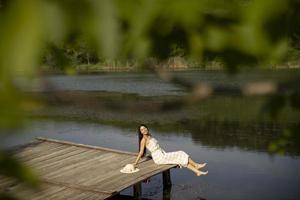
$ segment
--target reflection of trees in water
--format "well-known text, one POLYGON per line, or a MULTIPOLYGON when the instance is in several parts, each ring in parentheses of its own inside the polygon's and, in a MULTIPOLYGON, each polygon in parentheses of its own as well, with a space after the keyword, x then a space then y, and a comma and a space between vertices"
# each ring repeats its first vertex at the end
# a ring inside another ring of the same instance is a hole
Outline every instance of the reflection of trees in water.
POLYGON ((289 136, 287 131, 293 128, 294 117, 284 117, 289 120, 282 122, 265 118, 257 119, 254 118, 260 114, 258 109, 266 99, 259 99, 255 102, 254 99, 237 98, 224 101, 224 97, 217 98, 211 105, 211 100, 201 102, 201 106, 191 109, 184 106, 176 110, 176 106, 182 97, 143 97, 134 95, 110 92, 75 92, 61 93, 51 92, 42 94, 42 97, 48 100, 48 106, 33 115, 39 116, 69 120, 88 121, 88 122, 95 121, 99 123, 112 125, 123 128, 129 128, 135 130, 139 123, 144 123, 148 124, 150 128, 163 134, 170 132, 181 135, 185 135, 190 132, 193 140, 207 146, 219 148, 226 148, 237 147, 245 150, 249 150, 269 152, 273 150, 272 143, 276 144, 279 147, 285 147, 285 153, 293 155, 298 155, 300 151, 298 145, 299 138, 291 139, 299 135, 289 136), (230 108, 233 109, 234 105, 245 106, 251 103, 250 109, 241 110, 237 109, 231 113, 224 113, 220 108, 229 106, 225 102, 230 102, 230 108), (218 112, 214 113, 216 109, 208 110, 215 105, 219 105, 218 112), (204 107, 206 112, 211 112, 209 116, 201 115, 204 107), (242 118, 245 116, 244 112, 254 117, 246 118, 242 118), (223 114, 220 118, 220 113, 223 114))
MULTIPOLYGON (((222 148, 226 148, 237 147, 246 150, 263 151, 268 152, 270 147, 270 142, 278 140, 281 136, 281 132, 288 127, 284 126, 274 123, 253 123, 247 124, 236 122, 228 122, 206 121, 202 122, 196 121, 190 121, 185 126, 190 132, 194 142, 198 142, 204 145, 212 147, 222 148)), ((286 151, 287 154, 295 155, 299 155, 300 152, 296 141, 290 140, 287 146, 286 151)))

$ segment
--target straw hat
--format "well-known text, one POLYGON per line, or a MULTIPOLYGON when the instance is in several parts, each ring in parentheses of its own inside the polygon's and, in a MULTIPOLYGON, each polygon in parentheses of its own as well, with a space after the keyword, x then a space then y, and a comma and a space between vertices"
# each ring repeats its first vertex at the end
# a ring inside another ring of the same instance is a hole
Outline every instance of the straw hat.
POLYGON ((126 164, 120 171, 120 172, 125 173, 134 173, 139 171, 139 169, 134 167, 134 165, 132 164, 126 164))

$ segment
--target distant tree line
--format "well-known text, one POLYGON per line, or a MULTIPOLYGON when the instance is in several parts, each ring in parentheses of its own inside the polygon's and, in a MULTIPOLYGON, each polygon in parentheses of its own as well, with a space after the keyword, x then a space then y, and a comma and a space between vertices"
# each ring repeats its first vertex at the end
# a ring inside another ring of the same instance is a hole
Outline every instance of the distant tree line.
MULTIPOLYGON (((170 21, 167 17, 158 13, 153 16, 152 22, 146 28, 148 40, 151 42, 151 48, 149 48, 147 56, 150 56, 162 61, 171 57, 176 56, 189 59, 190 55, 204 63, 208 61, 221 60, 231 69, 236 68, 239 64, 246 65, 251 63, 255 65, 260 65, 262 57, 267 56, 258 49, 256 53, 240 50, 248 47, 235 47, 225 41, 229 34, 236 34, 227 30, 241 22, 243 9, 247 10, 247 6, 251 5, 251 1, 239 0, 241 1, 229 1, 227 6, 223 8, 212 8, 208 6, 205 10, 198 10, 194 9, 190 17, 198 18, 199 25, 193 24, 192 28, 185 25, 190 21, 184 22, 178 20, 174 22, 170 21), (200 34, 200 40, 204 40, 198 45, 199 39, 195 36, 193 44, 193 34, 200 34), (171 27, 164 28, 169 22, 171 27)), ((264 11, 254 10, 253 17, 256 13, 265 12, 266 20, 261 22, 255 22, 264 29, 266 36, 270 38, 271 43, 275 43, 286 37, 288 41, 289 51, 283 56, 279 60, 283 61, 296 60, 300 62, 300 16, 299 12, 300 8, 300 1, 296 0, 292 0, 282 6, 288 7, 279 12, 276 7, 274 13, 267 8, 256 8, 259 9, 265 9, 264 11)), ((84 64, 92 64, 103 63, 108 59, 99 53, 99 48, 89 41, 82 37, 79 30, 76 30, 68 35, 63 43, 58 44, 49 43, 45 48, 43 56, 42 63, 57 68, 62 68, 67 65, 74 66, 84 64)), ((124 39, 130 30, 130 25, 128 20, 121 15, 122 11, 118 19, 120 25, 119 33, 125 34, 124 39)), ((137 58, 130 52, 124 55, 121 54, 122 60, 133 60, 137 58)), ((254 39, 261 40, 261 33, 253 34, 254 39)), ((116 1, 117 6, 124 5, 120 1, 116 1)), ((251 41, 246 40, 244 45, 250 45, 251 41)), ((115 42, 119 42, 121 47, 124 41, 116 40, 115 42)), ((183 3, 188 9, 190 7, 183 3)), ((262 47, 253 47, 256 48, 263 48, 263 44, 262 47)), ((285 51, 280 49, 277 51, 285 51)), ((138 40, 141 38, 134 38, 138 40)))

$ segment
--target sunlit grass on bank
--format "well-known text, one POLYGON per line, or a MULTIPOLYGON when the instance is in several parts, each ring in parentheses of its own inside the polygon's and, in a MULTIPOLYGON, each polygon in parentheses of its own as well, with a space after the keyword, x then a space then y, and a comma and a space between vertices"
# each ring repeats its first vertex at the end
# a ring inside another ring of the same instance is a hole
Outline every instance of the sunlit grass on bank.
MULTIPOLYGON (((49 73, 86 74, 92 73, 111 72, 142 72, 149 71, 149 69, 143 65, 149 65, 154 68, 158 68, 163 69, 169 71, 211 71, 209 70, 218 71, 227 71, 222 60, 218 57, 201 61, 193 59, 188 58, 184 56, 179 55, 177 56, 171 56, 164 60, 160 60, 156 58, 152 57, 147 58, 143 64, 137 60, 123 59, 100 59, 95 62, 90 62, 87 58, 78 60, 78 58, 70 58, 70 63, 64 67, 53 64, 47 63, 41 64, 40 71, 44 73, 49 73)), ((270 63, 266 66, 260 66, 263 64, 258 62, 257 66, 266 70, 291 69, 300 69, 300 50, 289 48, 287 55, 283 61, 278 64, 274 64, 270 63)), ((247 69, 247 67, 245 66, 239 70, 247 69)), ((249 69, 253 69, 252 65, 249 69)))

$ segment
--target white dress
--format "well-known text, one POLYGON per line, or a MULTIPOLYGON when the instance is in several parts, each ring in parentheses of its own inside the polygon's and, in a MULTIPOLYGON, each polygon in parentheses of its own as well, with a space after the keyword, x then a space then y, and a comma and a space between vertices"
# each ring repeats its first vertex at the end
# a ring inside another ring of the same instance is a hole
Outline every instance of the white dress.
POLYGON ((187 167, 189 155, 184 152, 185 151, 168 152, 168 153, 161 149, 156 139, 152 137, 151 137, 146 145, 146 147, 151 153, 153 160, 156 164, 176 164, 180 166, 181 167, 187 167))

